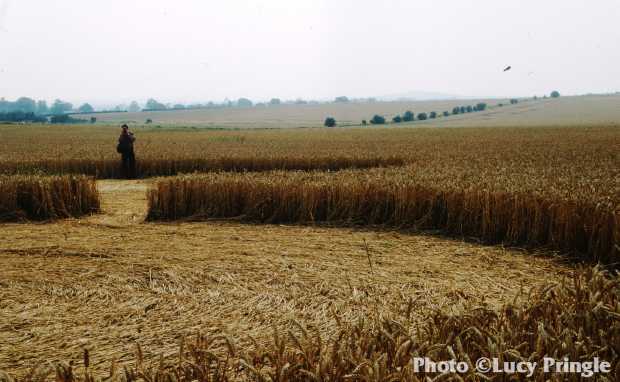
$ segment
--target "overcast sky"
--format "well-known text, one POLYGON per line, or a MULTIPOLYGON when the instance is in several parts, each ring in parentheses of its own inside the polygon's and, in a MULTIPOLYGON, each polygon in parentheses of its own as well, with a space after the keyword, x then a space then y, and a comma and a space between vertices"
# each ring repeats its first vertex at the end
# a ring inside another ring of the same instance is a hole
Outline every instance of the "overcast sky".
POLYGON ((405 0, 401 1, 321 0, 210 1, 206 0, 0 0, 0 97, 11 99, 22 96, 51 100, 58 97, 73 102, 123 102, 154 97, 163 102, 215 101, 243 97, 259 100, 275 97, 285 98, 326 99, 341 95, 353 97, 378 96, 419 91, 428 91, 468 96, 529 96, 557 89, 563 94, 620 91, 620 0, 405 0), (509 65, 513 68, 505 73, 501 70, 509 65))

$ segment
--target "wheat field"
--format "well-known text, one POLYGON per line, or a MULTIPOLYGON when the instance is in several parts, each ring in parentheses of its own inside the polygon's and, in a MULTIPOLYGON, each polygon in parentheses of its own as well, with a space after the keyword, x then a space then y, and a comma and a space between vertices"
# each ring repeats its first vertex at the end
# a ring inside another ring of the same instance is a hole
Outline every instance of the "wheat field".
POLYGON ((0 221, 39 220, 46 220, 81 216, 98 212, 100 205, 99 197, 94 179, 83 176, 0 176, 0 221))
MULTIPOLYGON (((292 169, 333 169, 414 164, 422 171, 439 178, 457 175, 459 181, 470 182, 470 178, 487 183, 498 183, 508 177, 516 178, 511 183, 544 187, 548 179, 553 179, 553 186, 571 186, 565 178, 574 176, 573 184, 594 181, 594 191, 599 192, 596 183, 617 177, 620 140, 615 125, 571 128, 427 128, 377 128, 250 130, 211 130, 184 128, 164 129, 151 128, 137 129, 136 153, 139 167, 145 169, 143 176, 171 175, 180 172, 208 171, 228 168, 234 171, 292 169)), ((0 125, 0 173, 70 173, 98 175, 103 178, 117 176, 120 159, 115 150, 119 130, 111 127, 71 126, 0 125)))
POLYGON ((147 220, 172 220, 186 218, 196 220, 214 218, 235 218, 250 222, 275 224, 286 223, 324 223, 432 230, 459 237, 475 237, 486 243, 533 247, 540 246, 574 254, 588 261, 607 263, 619 262, 620 218, 616 203, 604 203, 605 195, 593 199, 580 198, 567 199, 549 192, 497 192, 461 187, 457 183, 447 187, 437 183, 421 182, 411 175, 416 168, 386 170, 348 171, 333 173, 280 172, 261 174, 215 174, 208 176, 190 176, 160 180, 148 194, 149 206, 147 220))
MULTIPOLYGON (((141 345, 135 345, 135 365, 122 368, 112 359, 107 374, 92 367, 91 353, 85 349, 80 364, 64 362, 46 363, 33 367, 26 376, 17 380, 40 382, 53 378, 59 382, 92 381, 101 378, 110 381, 218 381, 241 380, 270 381, 343 381, 347 380, 388 381, 394 380, 415 382, 440 379, 448 381, 490 381, 494 375, 475 370, 474 361, 483 357, 496 357, 501 360, 528 360, 542 365, 544 357, 580 359, 587 360, 598 356, 610 363, 609 373, 597 374, 596 380, 613 381, 620 377, 620 360, 617 347, 620 342, 620 278, 594 268, 581 270, 559 283, 548 283, 529 291, 527 301, 522 303, 507 303, 497 310, 469 307, 457 314, 434 312, 425 316, 421 324, 410 318, 416 303, 413 299, 401 301, 399 308, 391 311, 378 308, 373 315, 354 322, 341 321, 336 315, 333 319, 335 334, 326 338, 317 328, 294 321, 292 329, 284 330, 274 326, 269 343, 260 344, 252 338, 248 345, 240 344, 227 335, 211 335, 199 333, 189 337, 180 334, 178 351, 172 359, 146 360, 141 345), (468 371, 459 375, 414 370, 413 357, 427 357, 433 360, 455 359, 468 364, 468 371)), ((537 367, 529 378, 533 380, 585 380, 596 374, 593 367, 571 374, 564 372, 545 373, 543 367, 537 367)), ((11 375, 0 372, 3 381, 12 382, 11 375)))
MULTIPOLYGON (((118 128, 102 126, 0 125, 0 171, 5 179, 85 179, 101 201, 98 213, 60 220, 47 217, 44 224, 22 221, 0 224, 0 354, 0 379, 37 382, 103 379, 123 381, 318 379, 419 380, 437 375, 411 375, 403 360, 417 353, 445 359, 453 352, 463 358, 494 354, 504 357, 539 359, 545 353, 586 358, 597 354, 617 367, 618 297, 617 275, 612 271, 617 258, 620 187, 620 135, 615 124, 573 127, 439 128, 400 128, 394 127, 225 130, 183 128, 136 128, 136 155, 143 172, 138 180, 115 180, 119 158, 115 151, 118 128), (610 263, 606 270, 592 267, 597 262, 610 263), (573 261, 588 263, 581 270, 573 261)), ((481 375, 466 375, 463 380, 485 380, 481 375)), ((617 373, 599 376, 599 380, 615 380, 617 373)), ((73 200, 65 185, 59 196, 73 200)))

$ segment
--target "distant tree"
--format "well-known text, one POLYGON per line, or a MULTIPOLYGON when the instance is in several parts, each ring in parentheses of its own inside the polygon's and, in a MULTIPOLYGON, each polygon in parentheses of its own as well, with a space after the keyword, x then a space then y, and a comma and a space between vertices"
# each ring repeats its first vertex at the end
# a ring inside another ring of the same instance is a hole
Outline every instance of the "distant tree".
POLYGON ((413 112, 408 110, 403 115, 402 120, 405 122, 409 122, 413 121, 415 117, 413 112))
POLYGON ((36 101, 30 98, 25 97, 21 97, 15 101, 13 105, 13 111, 20 111, 26 113, 35 113, 36 111, 36 101))
POLYGON ((553 98, 558 98, 560 97, 560 93, 559 92, 554 90, 554 91, 551 92, 550 96, 553 98))
POLYGON ((9 107, 10 109, 11 102, 7 101, 3 96, 1 99, 0 97, 0 113, 5 113, 9 112, 9 107))
POLYGON ((47 102, 43 100, 41 100, 37 102, 37 105, 36 114, 42 115, 43 114, 47 114, 49 110, 48 105, 47 107, 47 102))
POLYGON ((73 109, 73 105, 72 104, 68 102, 64 102, 60 99, 56 99, 50 109, 50 113, 56 115, 64 114, 71 111, 73 109))
POLYGON ((471 105, 467 105, 469 106, 466 106, 466 111, 467 113, 471 113, 473 111, 473 107, 471 105))
POLYGON ((0 112, 0 121, 7 122, 46 122, 46 117, 38 116, 31 112, 26 113, 21 111, 12 111, 10 112, 0 112))
POLYGON ((461 115, 462 114, 466 113, 466 109, 467 110, 465 106, 461 106, 459 112, 460 110, 461 115))
POLYGON ((308 102, 300 98, 299 98, 294 101, 294 104, 300 105, 305 104, 309 103, 308 102))
POLYGON ((126 109, 125 105, 118 105, 114 107, 114 111, 120 112, 125 111, 126 111, 126 109))
POLYGON ((437 113, 435 111, 431 111, 433 112, 430 112, 429 117, 431 119, 435 119, 437 117, 437 113))
POLYGON ((460 113, 460 107, 456 106, 458 107, 454 107, 452 111, 452 114, 456 115, 460 113))
POLYGON ((502 107, 505 105, 502 103, 498 103, 497 105, 498 107, 502 107))
POLYGON ((362 119, 362 125, 366 125, 367 123, 368 122, 364 119, 363 121, 362 119))
POLYGON ((427 119, 428 117, 426 113, 420 113, 417 115, 417 119, 421 121, 423 121, 427 119))
POLYGON ((518 99, 510 99, 510 104, 518 104, 519 100, 518 102, 518 99))
POLYGON ((90 104, 86 103, 77 108, 80 113, 90 113, 94 112, 94 109, 90 104))
POLYGON ((252 101, 246 98, 239 98, 237 101, 237 106, 240 107, 252 107, 253 105, 252 101))
POLYGON ((382 116, 378 115, 374 115, 372 119, 370 121, 371 124, 384 124, 385 122, 385 118, 382 116))
POLYGON ((482 103, 477 103, 476 106, 476 110, 479 111, 484 111, 487 107, 487 105, 488 104, 480 102, 482 103))
POLYGON ((327 117, 324 122, 324 126, 329 127, 335 127, 336 125, 336 120, 332 117, 327 117))
POLYGON ((392 118, 392 122, 396 123, 400 123, 404 120, 403 119, 400 115, 397 115, 392 118))
POLYGON ((167 108, 164 104, 159 102, 152 98, 151 98, 149 99, 148 99, 145 106, 146 106, 146 109, 153 110, 164 110, 167 108))
POLYGON ((51 117, 50 122, 54 124, 69 123, 70 119, 70 116, 67 114, 56 114, 51 117))
POLYGON ((96 123, 97 119, 96 117, 91 117, 90 119, 90 123, 92 124, 96 123))
POLYGON ((84 119, 79 119, 71 117, 69 114, 57 114, 59 115, 54 115, 50 118, 50 122, 54 124, 62 124, 81 123, 86 123, 89 121, 84 119))
POLYGON ((269 102, 270 105, 279 105, 281 104, 281 100, 278 98, 272 98, 269 102))
POLYGON ((140 107, 140 106, 137 101, 132 101, 128 107, 128 111, 131 112, 138 112, 141 110, 140 107))
POLYGON ((175 104, 173 107, 173 109, 179 110, 187 108, 186 107, 186 106, 182 104, 175 104))
POLYGON ((335 98, 334 102, 340 103, 344 103, 349 102, 349 101, 348 97, 344 96, 340 96, 335 98))
POLYGON ((444 117, 446 117, 450 116, 450 112, 448 111, 444 111, 443 114, 444 117))
POLYGON ((152 119, 150 119, 150 118, 146 120, 145 124, 151 124, 153 122, 152 119))

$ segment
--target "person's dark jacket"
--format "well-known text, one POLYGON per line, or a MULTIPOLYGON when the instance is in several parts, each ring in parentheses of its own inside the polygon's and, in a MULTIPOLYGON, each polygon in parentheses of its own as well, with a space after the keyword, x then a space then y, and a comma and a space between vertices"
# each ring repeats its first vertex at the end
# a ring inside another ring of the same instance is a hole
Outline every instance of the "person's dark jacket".
POLYGON ((135 140, 133 133, 129 132, 123 132, 120 136, 118 142, 117 151, 120 153, 124 155, 129 155, 133 154, 134 150, 133 148, 133 144, 135 140))

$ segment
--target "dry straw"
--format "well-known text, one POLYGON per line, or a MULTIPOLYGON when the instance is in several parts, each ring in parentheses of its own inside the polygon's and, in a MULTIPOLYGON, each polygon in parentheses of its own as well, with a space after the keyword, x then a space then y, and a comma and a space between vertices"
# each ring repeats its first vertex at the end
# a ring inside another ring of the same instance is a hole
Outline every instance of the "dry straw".
POLYGON ((543 195, 532 192, 510 192, 479 189, 442 188, 415 182, 404 173, 392 172, 363 173, 354 171, 336 173, 290 173, 279 172, 262 175, 250 174, 215 174, 202 176, 180 177, 160 180, 148 194, 149 208, 147 220, 231 218, 260 223, 331 223, 349 225, 374 225, 425 230, 440 230, 445 234, 461 237, 474 237, 491 244, 501 243, 512 246, 545 247, 582 256, 584 260, 610 263, 619 262, 620 214, 613 206, 584 200, 565 200, 551 195, 543 195))
MULTIPOLYGON (((325 337, 318 331, 297 323, 296 330, 282 331, 274 329, 272 342, 263 346, 252 340, 253 345, 241 346, 226 336, 209 337, 199 334, 187 341, 182 335, 178 356, 150 362, 144 359, 142 348, 137 346, 134 365, 121 368, 112 360, 108 375, 96 376, 88 369, 92 356, 85 351, 83 365, 77 366, 61 362, 46 362, 33 369, 22 380, 26 382, 43 382, 54 378, 59 382, 87 382, 102 380, 118 382, 157 381, 199 382, 241 380, 264 381, 423 381, 433 380, 454 381, 526 380, 523 375, 483 374, 476 371, 473 363, 481 357, 494 358, 504 361, 529 361, 542 365, 544 357, 577 361, 591 361, 596 357, 611 364, 610 373, 598 373, 595 378, 601 381, 618 381, 620 374, 620 276, 607 274, 595 267, 582 269, 561 283, 547 284, 530 292, 524 304, 506 304, 498 311, 471 306, 463 312, 451 315, 439 311, 429 314, 421 325, 410 321, 411 303, 398 311, 384 312, 366 320, 351 323, 333 322, 339 328, 334 336, 325 337), (427 357, 436 361, 458 360, 469 364, 469 370, 461 375, 414 372, 412 357, 427 357)), ((545 374, 541 365, 528 380, 582 380, 579 374, 545 374)), ((3 382, 12 380, 8 373, 0 373, 3 382)))
POLYGON ((36 176, 0 176, 0 221, 39 220, 45 220, 80 216, 98 211, 100 207, 99 197, 94 179, 83 176, 36 176))

